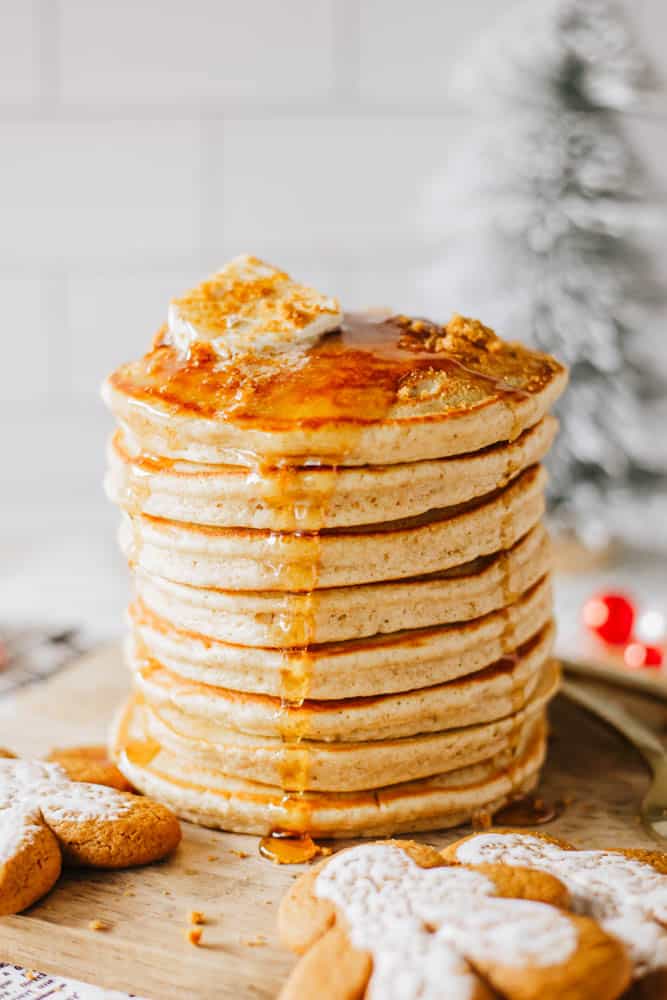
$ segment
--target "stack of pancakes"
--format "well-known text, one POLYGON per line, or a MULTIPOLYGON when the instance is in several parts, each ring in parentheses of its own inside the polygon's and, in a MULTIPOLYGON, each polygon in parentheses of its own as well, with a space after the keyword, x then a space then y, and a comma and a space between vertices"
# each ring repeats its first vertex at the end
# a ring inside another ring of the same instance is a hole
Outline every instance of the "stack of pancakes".
POLYGON ((303 832, 329 836, 372 835, 455 826, 535 786, 545 751, 545 706, 558 685, 558 669, 551 657, 552 637, 549 542, 543 525, 545 475, 540 465, 553 440, 557 423, 547 412, 565 385, 565 370, 551 358, 502 341, 479 322, 456 317, 445 326, 404 317, 345 316, 334 330, 303 351, 221 356, 203 342, 184 353, 159 334, 149 355, 116 371, 106 383, 105 396, 119 423, 109 451, 108 493, 124 512, 120 539, 136 580, 127 651, 135 688, 115 727, 114 752, 119 767, 134 785, 202 824, 243 832, 303 832))

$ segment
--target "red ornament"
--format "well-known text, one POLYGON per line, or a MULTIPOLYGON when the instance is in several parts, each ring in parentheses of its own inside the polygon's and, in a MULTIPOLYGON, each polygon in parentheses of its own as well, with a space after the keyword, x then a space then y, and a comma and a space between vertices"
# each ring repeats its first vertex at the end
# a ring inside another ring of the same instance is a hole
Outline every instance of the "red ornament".
POLYGON ((664 653, 662 648, 657 646, 646 645, 640 642, 635 641, 628 644, 624 651, 624 661, 627 666, 633 669, 645 667, 654 668, 659 668, 662 666, 664 653))
POLYGON ((635 606, 629 598, 622 594, 602 593, 591 598, 584 604, 582 616, 584 624, 602 640, 611 645, 625 645, 632 635, 636 614, 635 606))

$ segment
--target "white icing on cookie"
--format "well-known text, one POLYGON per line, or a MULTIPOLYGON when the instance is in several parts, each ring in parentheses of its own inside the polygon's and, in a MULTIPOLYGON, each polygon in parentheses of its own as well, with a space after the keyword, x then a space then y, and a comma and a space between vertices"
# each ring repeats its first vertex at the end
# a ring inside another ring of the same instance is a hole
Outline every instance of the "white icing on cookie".
POLYGON ((332 858, 316 879, 315 894, 334 903, 347 918, 352 945, 373 955, 373 971, 366 996, 371 1000, 435 1000, 446 994, 449 1000, 471 1000, 478 980, 466 960, 517 966, 546 966, 563 963, 577 950, 577 933, 574 924, 560 911, 543 903, 496 897, 494 883, 480 873, 451 866, 422 869, 401 848, 387 844, 369 844, 345 851, 332 858))
POLYGON ((485 833, 475 836, 459 845, 456 854, 457 860, 468 864, 495 863, 532 868, 551 873, 567 886, 572 898, 572 907, 576 912, 593 917, 606 931, 618 937, 627 945, 637 976, 667 965, 667 878, 647 864, 610 851, 569 851, 530 835, 485 833))
POLYGON ((21 806, 11 806, 0 810, 0 867, 17 854, 40 830, 39 815, 37 811, 26 809, 21 806))
POLYGON ((115 790, 104 786, 71 781, 62 767, 54 763, 12 759, 0 759, 0 816, 10 807, 18 807, 25 812, 41 811, 47 820, 81 822, 92 820, 112 820, 127 812, 131 805, 131 800, 115 790))

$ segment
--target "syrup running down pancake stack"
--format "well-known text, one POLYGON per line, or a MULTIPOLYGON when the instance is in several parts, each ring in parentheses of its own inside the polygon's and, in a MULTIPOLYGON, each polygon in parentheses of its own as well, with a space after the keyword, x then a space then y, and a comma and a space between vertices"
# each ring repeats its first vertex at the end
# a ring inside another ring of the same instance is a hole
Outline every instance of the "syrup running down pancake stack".
POLYGON ((251 833, 304 832, 326 836, 376 835, 457 826, 480 810, 493 811, 536 783, 545 752, 545 708, 559 681, 553 659, 549 543, 543 524, 545 473, 539 464, 553 441, 557 423, 547 412, 564 388, 566 371, 553 359, 499 339, 478 321, 456 316, 445 326, 409 317, 343 314, 338 304, 251 257, 243 257, 170 306, 169 319, 144 359, 121 367, 106 380, 105 397, 119 424, 109 450, 108 494, 122 509, 121 542, 136 583, 127 650, 135 687, 115 726, 114 751, 119 767, 134 785, 200 824, 251 833))

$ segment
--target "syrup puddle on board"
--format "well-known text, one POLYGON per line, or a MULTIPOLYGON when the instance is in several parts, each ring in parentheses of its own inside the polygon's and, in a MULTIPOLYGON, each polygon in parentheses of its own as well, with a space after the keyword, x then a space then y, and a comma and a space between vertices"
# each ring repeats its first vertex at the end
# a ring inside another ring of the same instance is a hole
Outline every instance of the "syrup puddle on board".
POLYGON ((493 825, 505 827, 528 827, 544 825, 554 821, 561 816, 565 808, 565 803, 560 800, 551 803, 535 795, 525 795, 512 800, 493 817, 493 825))
POLYGON ((276 864, 300 864, 305 863, 318 856, 325 856, 331 853, 331 849, 323 847, 316 843, 308 833, 294 834, 275 831, 270 835, 262 838, 259 844, 259 854, 276 864))

